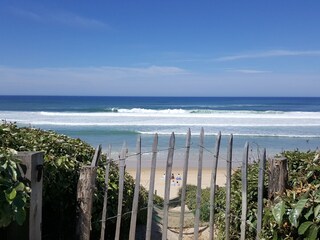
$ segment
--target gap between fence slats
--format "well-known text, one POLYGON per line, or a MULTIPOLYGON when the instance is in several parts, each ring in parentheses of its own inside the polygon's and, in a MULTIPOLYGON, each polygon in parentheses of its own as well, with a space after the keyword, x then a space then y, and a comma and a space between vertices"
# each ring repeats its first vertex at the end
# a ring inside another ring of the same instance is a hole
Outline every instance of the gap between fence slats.
POLYGON ((199 153, 198 166, 197 185, 196 205, 195 215, 194 236, 195 239, 198 239, 199 231, 200 214, 201 196, 202 188, 201 190, 202 178, 202 165, 203 159, 204 139, 204 130, 202 127, 201 130, 199 144, 199 153))
POLYGON ((119 162, 119 171, 120 169, 119 176, 119 182, 118 201, 118 207, 117 216, 116 229, 115 240, 119 240, 120 238, 121 221, 122 215, 122 204, 123 198, 124 180, 124 174, 126 151, 127 153, 126 143, 124 143, 123 146, 120 157, 119 162))

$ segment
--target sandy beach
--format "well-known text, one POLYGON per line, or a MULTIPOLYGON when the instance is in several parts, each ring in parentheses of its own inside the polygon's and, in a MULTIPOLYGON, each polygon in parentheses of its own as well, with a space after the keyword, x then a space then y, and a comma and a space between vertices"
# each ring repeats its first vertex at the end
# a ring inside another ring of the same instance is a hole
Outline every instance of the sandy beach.
MULTIPOLYGON (((185 176, 182 176, 183 170, 182 168, 174 168, 172 171, 175 177, 175 181, 171 183, 170 192, 170 199, 174 198, 178 196, 178 192, 182 185, 182 178, 185 176), (180 174, 181 180, 178 179, 180 174)), ((164 176, 165 172, 165 168, 157 168, 155 178, 155 186, 154 188, 158 196, 164 197, 165 181, 164 176)), ((141 173, 141 179, 140 184, 148 190, 150 182, 150 168, 142 168, 141 173)), ((205 168, 202 171, 202 188, 210 187, 211 175, 211 169, 205 168)), ((189 168, 188 173, 187 180, 187 184, 197 185, 197 180, 198 170, 195 168, 189 168)), ((226 169, 217 169, 217 185, 221 186, 225 185, 226 179, 226 169)), ((136 169, 132 167, 125 169, 133 178, 136 178, 136 169)))

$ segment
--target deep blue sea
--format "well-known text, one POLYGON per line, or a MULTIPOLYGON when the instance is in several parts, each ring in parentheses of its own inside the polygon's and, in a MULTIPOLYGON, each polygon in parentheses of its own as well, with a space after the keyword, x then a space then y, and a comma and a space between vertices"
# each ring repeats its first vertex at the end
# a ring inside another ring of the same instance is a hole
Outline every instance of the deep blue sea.
MULTIPOLYGON (((145 159, 150 158, 148 153, 151 149, 154 133, 159 133, 159 149, 163 150, 168 147, 169 137, 173 131, 176 136, 176 148, 175 157, 179 162, 183 157, 186 133, 190 127, 192 134, 192 143, 191 166, 196 166, 198 151, 198 137, 202 126, 206 134, 205 144, 206 148, 205 157, 207 163, 211 162, 216 133, 221 131, 222 135, 221 159, 226 156, 226 143, 231 132, 234 136, 234 149, 233 153, 235 162, 240 161, 244 144, 247 140, 250 145, 251 160, 257 159, 263 147, 267 149, 267 155, 271 156, 284 150, 315 150, 319 147, 320 139, 320 98, 254 98, 232 97, 75 97, 53 96, 0 96, 0 119, 15 122, 21 126, 30 126, 47 130, 53 130, 85 141, 94 146, 102 144, 105 151, 110 143, 115 155, 119 152, 124 141, 128 144, 129 153, 135 153, 136 138, 141 135, 145 159)), ((166 151, 161 151, 159 156, 160 162, 166 158, 166 151)))

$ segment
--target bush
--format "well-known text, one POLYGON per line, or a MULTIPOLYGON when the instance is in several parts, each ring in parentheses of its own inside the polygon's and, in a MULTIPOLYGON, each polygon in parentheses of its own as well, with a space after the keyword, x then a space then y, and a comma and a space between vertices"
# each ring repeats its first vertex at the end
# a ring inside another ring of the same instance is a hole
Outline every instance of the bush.
MULTIPOLYGON (((262 228, 261 239, 318 239, 320 236, 320 158, 318 153, 310 152, 289 151, 282 154, 288 159, 289 187, 284 196, 278 196, 275 201, 270 201, 264 198, 263 230, 262 228)), ((248 166, 248 209, 247 218, 246 239, 256 239, 257 203, 258 163, 253 163, 248 166)), ((242 204, 241 179, 241 169, 237 169, 232 176, 231 189, 231 220, 232 226, 230 230, 230 239, 240 239, 241 213, 242 204)), ((219 187, 216 192, 215 217, 215 223, 218 239, 225 239, 225 206, 226 202, 225 187, 219 187)), ((202 189, 201 221, 209 221, 210 205, 209 207, 210 195, 210 189, 202 189)), ((186 204, 191 210, 195 210, 195 204, 196 186, 187 185, 187 191, 186 204)), ((264 186, 264 196, 267 197, 268 185, 268 180, 266 176, 264 186)))
POLYGON ((320 235, 320 162, 319 153, 311 152, 304 152, 294 151, 292 152, 284 152, 283 154, 288 160, 289 182, 290 189, 287 190, 285 195, 280 196, 273 202, 267 202, 264 219, 262 236, 266 238, 289 239, 319 239, 320 235))
MULTIPOLYGON (((89 145, 79 139, 73 139, 66 136, 49 131, 31 128, 20 128, 11 123, 0 124, 0 147, 5 148, 11 148, 17 151, 44 151, 44 171, 43 212, 42 231, 43 235, 43 239, 75 239, 76 210, 77 204, 76 199, 76 191, 80 168, 85 165, 90 163, 94 153, 94 149, 89 145)), ((97 190, 94 196, 92 215, 92 237, 97 239, 100 233, 101 219, 104 191, 104 168, 106 161, 105 155, 102 155, 101 165, 97 171, 97 190)), ((108 193, 108 209, 107 213, 109 217, 116 216, 118 195, 118 169, 117 165, 111 162, 109 178, 108 193)), ((123 212, 131 211, 134 189, 134 183, 133 178, 126 173, 125 178, 124 193, 123 212)), ((130 214, 123 216, 122 232, 125 236, 129 229, 130 214)), ((112 237, 114 233, 115 219, 107 221, 108 237, 112 237)), ((146 192, 142 187, 139 206, 143 207, 147 205, 147 196, 146 192)), ((144 221, 145 217, 145 211, 141 211, 137 221, 144 221)))
POLYGON ((22 225, 26 218, 26 211, 27 203, 29 199, 30 195, 30 189, 27 184, 29 184, 20 176, 22 175, 17 165, 21 163, 16 157, 16 152, 12 149, 0 148, 0 228, 8 226, 11 222, 15 222, 20 225, 22 225))

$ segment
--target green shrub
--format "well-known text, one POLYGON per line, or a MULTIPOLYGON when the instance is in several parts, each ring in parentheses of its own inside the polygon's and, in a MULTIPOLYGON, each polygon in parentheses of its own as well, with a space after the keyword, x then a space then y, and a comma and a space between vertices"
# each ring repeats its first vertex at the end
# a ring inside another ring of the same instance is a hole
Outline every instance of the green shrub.
POLYGON ((286 194, 278 197, 274 202, 268 201, 265 210, 262 236, 266 238, 287 239, 319 239, 320 235, 320 161, 319 154, 314 152, 304 152, 294 151, 292 152, 284 152, 283 154, 288 160, 289 182, 290 189, 287 189, 286 194))
MULTIPOLYGON (((80 168, 85 165, 90 163, 94 153, 94 149, 89 145, 79 139, 73 139, 66 136, 49 131, 44 131, 39 129, 19 127, 11 123, 0 124, 0 147, 7 148, 11 148, 17 151, 44 151, 44 165, 43 218, 42 227, 43 239, 75 239, 76 211, 77 204, 76 200, 76 191, 80 168)), ((104 171, 106 160, 105 154, 102 157, 97 173, 97 190, 94 196, 92 224, 92 235, 93 239, 98 238, 100 232, 102 207, 105 188, 104 183, 104 171)), ((111 162, 109 178, 108 193, 108 206, 107 217, 116 216, 118 196, 118 169, 117 165, 111 162)), ((134 182, 131 176, 126 173, 125 178, 124 193, 123 214, 131 210, 134 190, 134 182)), ((115 218, 107 221, 107 233, 108 237, 112 238, 115 227, 115 218)), ((123 234, 127 234, 130 218, 130 214, 126 214, 122 219, 123 234)), ((147 197, 145 189, 142 187, 141 192, 139 205, 141 208, 147 205, 147 197)), ((144 221, 145 217, 145 211, 139 211, 138 221, 144 221)))
MULTIPOLYGON (((288 159, 289 185, 285 195, 279 196, 273 201, 267 200, 268 184, 268 177, 265 175, 264 192, 264 202, 263 225, 261 236, 262 239, 319 239, 320 235, 320 158, 318 153, 310 152, 289 151, 282 154, 288 159)), ((259 168, 258 163, 253 163, 248 166, 248 209, 247 218, 246 239, 256 239, 257 199, 257 194, 258 172, 259 168)), ((230 239, 240 239, 241 213, 242 204, 241 179, 241 169, 237 169, 232 175, 231 192, 231 220, 230 239)), ((215 225, 217 230, 217 239, 225 239, 225 208, 226 202, 225 187, 219 187, 216 192, 215 217, 215 225)), ((208 222, 210 208, 208 205, 210 197, 210 189, 202 189, 201 219, 208 222)), ((191 210, 195 210, 196 198, 196 186, 187 185, 187 191, 186 204, 191 210)))
POLYGON ((16 157, 16 152, 12 149, 0 148, 0 228, 8 226, 11 222, 15 222, 22 225, 26 218, 26 212, 27 202, 30 196, 30 189, 27 184, 27 182, 20 176, 22 175, 17 165, 21 163, 16 157))

